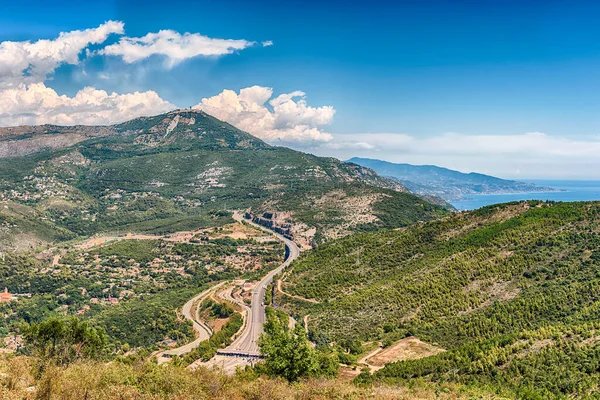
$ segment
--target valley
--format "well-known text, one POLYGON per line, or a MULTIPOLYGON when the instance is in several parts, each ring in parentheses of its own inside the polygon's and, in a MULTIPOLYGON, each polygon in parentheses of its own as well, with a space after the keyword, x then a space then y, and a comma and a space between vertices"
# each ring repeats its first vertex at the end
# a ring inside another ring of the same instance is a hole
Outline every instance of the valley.
MULTIPOLYGON (((182 110, 158 116, 140 118, 87 136, 45 147, 28 147, 27 154, 16 158, 0 158, 4 173, 0 182, 0 286, 6 287, 8 301, 0 303, 0 331, 12 354, 27 353, 27 339, 20 329, 54 318, 74 317, 106 332, 105 358, 125 363, 151 362, 167 370, 205 371, 217 367, 230 377, 244 371, 268 376, 334 378, 341 384, 407 386, 417 377, 426 391, 446 383, 487 395, 493 392, 508 398, 520 398, 526 393, 552 398, 573 394, 575 383, 580 393, 592 393, 600 378, 595 372, 574 373, 590 367, 596 347, 596 275, 600 206, 596 203, 514 202, 458 213, 438 198, 416 196, 400 184, 366 168, 269 145, 201 112, 182 110), (539 364, 560 357, 567 370, 543 369, 539 364)), ((26 140, 50 133, 37 129, 30 128, 26 140)))
POLYGON ((600 162, 598 52, 600 2, 423 1, 381 0, 320 1, 54 1, 33 0, 0 2, 0 400, 600 400, 600 162))

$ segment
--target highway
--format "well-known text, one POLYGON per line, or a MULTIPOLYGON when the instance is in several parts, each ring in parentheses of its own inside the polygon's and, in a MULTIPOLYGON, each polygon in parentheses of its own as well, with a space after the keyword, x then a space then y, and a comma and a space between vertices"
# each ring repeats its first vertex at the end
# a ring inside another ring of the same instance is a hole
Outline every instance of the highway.
POLYGON ((256 356, 260 356, 260 350, 257 342, 263 331, 263 326, 266 318, 265 311, 264 299, 267 286, 273 282, 274 276, 280 273, 296 259, 299 255, 299 248, 294 242, 267 228, 250 221, 243 218, 242 214, 235 212, 233 218, 239 222, 244 221, 274 236, 283 242, 288 250, 288 256, 281 265, 267 274, 256 286, 252 292, 251 304, 247 311, 247 321, 244 330, 241 334, 231 345, 224 349, 219 351, 219 354, 226 354, 256 356))
MULTIPOLYGON (((241 333, 227 348, 218 351, 218 355, 212 360, 213 364, 222 368, 229 367, 234 370, 236 366, 244 364, 249 360, 260 356, 260 350, 258 344, 258 340, 263 331, 263 326, 266 318, 265 311, 264 299, 267 286, 273 282, 274 276, 280 273, 299 256, 299 248, 294 242, 267 228, 243 218, 242 214, 235 212, 232 217, 239 222, 243 221, 274 236, 285 244, 288 250, 287 257, 281 265, 267 274, 253 289, 250 306, 246 305, 241 299, 235 298, 232 294, 233 287, 223 289, 224 285, 232 283, 226 281, 212 287, 194 297, 183 306, 182 312, 185 317, 193 323, 194 329, 198 335, 197 339, 190 343, 180 347, 166 351, 159 356, 159 363, 165 362, 175 355, 181 356, 190 352, 201 342, 209 339, 213 330, 201 321, 197 320, 197 310, 192 308, 195 303, 215 294, 223 299, 240 305, 246 314, 245 324, 241 333), (240 357, 235 361, 228 361, 228 355, 240 357)), ((195 368, 200 362, 196 362, 189 367, 195 368)))

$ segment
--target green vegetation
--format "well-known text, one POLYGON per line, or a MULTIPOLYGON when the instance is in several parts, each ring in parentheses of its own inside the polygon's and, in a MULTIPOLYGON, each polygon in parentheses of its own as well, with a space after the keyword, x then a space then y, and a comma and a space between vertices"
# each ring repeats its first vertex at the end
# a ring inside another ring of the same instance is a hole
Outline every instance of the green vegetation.
POLYGON ((118 349, 125 343, 134 347, 153 347, 158 342, 168 338, 184 343, 194 338, 191 324, 181 321, 177 316, 177 310, 190 298, 203 289, 190 287, 185 289, 173 289, 152 294, 144 294, 134 299, 104 309, 92 318, 94 323, 105 328, 113 348, 118 349))
POLYGON ((200 305, 199 310, 201 312, 204 310, 210 310, 210 317, 215 318, 221 318, 221 319, 230 317, 235 312, 231 306, 227 303, 223 302, 224 303, 219 303, 212 300, 213 299, 208 299, 200 305))
MULTIPOLYGON (((183 343, 194 337, 189 323, 177 317, 177 311, 184 303, 203 289, 207 283, 224 279, 264 274, 263 270, 255 268, 257 263, 269 270, 281 262, 283 255, 281 243, 274 241, 258 242, 252 239, 232 239, 224 235, 221 228, 206 231, 187 242, 175 242, 163 239, 140 239, 118 240, 111 237, 102 245, 86 249, 71 246, 66 250, 55 250, 59 257, 55 259, 53 253, 43 260, 24 254, 7 253, 0 261, 0 286, 9 288, 11 292, 21 294, 16 301, 0 304, 0 334, 4 336, 18 331, 23 322, 34 323, 53 315, 78 315, 106 329, 111 349, 119 349, 124 343, 133 347, 154 348, 157 343, 169 338, 183 343), (52 259, 58 260, 54 266, 49 265, 52 259), (237 252, 240 247, 245 252, 237 252)), ((224 306, 220 313, 227 313, 224 306)))
MULTIPOLYGON (((174 311, 184 303, 183 296, 211 281, 242 276, 254 279, 280 262, 280 244, 219 236, 196 232, 201 229, 224 227, 233 222, 231 210, 249 208, 256 213, 268 210, 288 213, 285 220, 302 227, 297 235, 306 243, 319 242, 356 231, 399 226, 443 216, 447 211, 402 191, 401 186, 364 168, 271 145, 201 112, 182 111, 153 117, 141 118, 103 130, 112 134, 87 140, 61 149, 43 149, 27 156, 0 160, 0 246, 3 250, 0 260, 0 287, 19 295, 18 301, 0 305, 0 334, 14 333, 22 322, 35 322, 52 315, 78 315, 96 322, 106 330, 110 343, 115 345, 150 346, 167 338, 186 341, 191 335, 190 326, 176 319, 174 311), (162 236, 183 230, 197 235, 191 240, 177 243, 162 236), (122 239, 126 233, 153 234, 144 240, 122 239), (83 241, 93 235, 100 237, 96 246, 88 246, 83 241), (167 129, 177 117, 178 125, 167 134, 167 129)), ((49 133, 31 132, 30 137, 49 133)), ((97 128, 80 128, 89 133, 97 128)))
POLYGON ((220 331, 212 335, 209 340, 201 342, 195 349, 184 357, 184 362, 186 365, 198 360, 207 361, 216 355, 216 353, 219 348, 223 348, 231 344, 233 335, 234 335, 239 331, 243 324, 243 319, 240 314, 234 313, 220 331))
MULTIPOLYGON (((443 353, 423 359, 393 363, 376 373, 374 377, 392 383, 404 383, 416 378, 425 378, 434 381, 449 381, 465 383, 471 385, 485 385, 510 394, 518 398, 531 399, 564 399, 572 397, 591 399, 597 398, 600 381, 600 347, 597 334, 600 324, 594 322, 583 324, 559 324, 517 334, 503 335, 488 340, 472 342, 443 353)), ((362 376, 358 379, 370 381, 370 377, 362 376)))
POLYGON ((291 212, 294 220, 319 229, 318 241, 322 231, 334 228, 342 221, 349 225, 346 233, 361 229, 353 214, 357 208, 340 209, 331 193, 345 192, 346 198, 369 202, 363 213, 376 216, 370 226, 377 227, 394 227, 439 216, 444 210, 407 193, 398 193, 405 189, 393 181, 378 176, 368 169, 329 158, 322 158, 281 147, 270 146, 258 139, 204 113, 191 111, 182 111, 148 118, 139 118, 111 128, 112 135, 87 140, 66 148, 42 151, 19 158, 0 159, 0 201, 10 208, 0 210, 0 227, 7 226, 11 229, 0 229, 0 242, 22 251, 52 241, 61 241, 102 232, 129 232, 162 234, 224 225, 231 222, 231 214, 225 210, 253 208, 257 213, 266 209, 291 212), (167 126, 177 118, 179 122, 167 135, 167 126), (317 209, 308 206, 319 200, 317 209))
POLYGON ((321 350, 316 350, 312 348, 303 327, 298 323, 294 329, 288 328, 288 315, 267 306, 267 321, 264 326, 264 332, 259 341, 261 352, 265 357, 264 363, 258 364, 257 369, 266 373, 271 376, 280 376, 291 382, 302 378, 323 376, 332 377, 337 374, 338 360, 335 354, 321 350))
POLYGON ((23 330, 26 349, 43 362, 52 362, 60 365, 74 362, 80 360, 97 358, 103 353, 106 343, 106 337, 103 330, 92 327, 87 323, 73 317, 68 319, 52 318, 25 326, 23 330))
MULTIPOLYGON (((328 243, 298 259, 287 279, 286 291, 299 296, 319 300, 316 304, 278 295, 277 304, 283 304, 299 318, 310 313, 311 337, 324 337, 323 341, 381 340, 387 343, 411 335, 449 350, 435 356, 392 364, 375 374, 375 378, 407 383, 412 378, 489 385, 522 398, 560 398, 575 394, 592 398, 600 383, 597 364, 599 338, 597 322, 600 305, 600 252, 600 203, 553 203, 529 202, 493 206, 400 230, 359 234, 328 243)), ((362 381, 372 379, 363 374, 362 381)))
POLYGON ((113 244, 99 248, 96 252, 92 252, 103 258, 105 258, 113 256, 119 259, 126 260, 132 259, 139 263, 145 264, 157 257, 160 253, 157 251, 157 240, 124 240, 113 244))

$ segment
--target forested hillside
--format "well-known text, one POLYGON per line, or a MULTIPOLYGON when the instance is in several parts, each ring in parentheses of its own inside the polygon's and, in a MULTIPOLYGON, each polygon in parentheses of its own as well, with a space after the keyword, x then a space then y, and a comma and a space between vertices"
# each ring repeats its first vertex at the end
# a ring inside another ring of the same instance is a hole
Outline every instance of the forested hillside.
POLYGON ((224 210, 253 208, 256 212, 277 211, 294 223, 295 234, 308 242, 340 237, 354 231, 399 226, 444 215, 445 210, 411 194, 399 183, 379 176, 371 170, 330 158, 323 158, 281 147, 274 147, 203 112, 187 110, 150 117, 143 117, 112 127, 41 127, 0 128, 0 159, 0 250, 27 250, 48 242, 90 235, 98 232, 121 231, 164 233, 221 225, 231 221, 222 218, 224 210), (27 152, 10 152, 11 147, 26 146, 27 152))
POLYGON ((600 338, 598 334, 600 301, 600 203, 558 203, 524 202, 489 207, 404 229, 354 235, 325 245, 297 261, 283 286, 286 293, 317 301, 311 302, 278 294, 276 301, 300 317, 308 315, 311 336, 322 341, 381 340, 385 343, 408 336, 415 336, 422 340, 442 347, 448 351, 423 359, 390 364, 375 374, 375 378, 397 381, 420 377, 430 380, 447 380, 490 385, 521 397, 542 399, 571 395, 594 396, 600 385, 600 338))

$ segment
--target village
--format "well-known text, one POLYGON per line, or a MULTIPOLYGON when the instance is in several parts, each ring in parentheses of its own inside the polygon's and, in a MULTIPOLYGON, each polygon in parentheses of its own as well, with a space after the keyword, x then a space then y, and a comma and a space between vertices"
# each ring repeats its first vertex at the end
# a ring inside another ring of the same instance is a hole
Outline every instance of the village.
MULTIPOLYGON (((156 291, 184 287, 199 276, 238 276, 258 272, 264 268, 269 269, 283 261, 282 246, 277 240, 246 224, 233 223, 220 227, 163 235, 148 235, 126 234, 118 236, 93 237, 65 248, 50 248, 37 255, 39 267, 28 272, 33 277, 42 277, 56 287, 45 295, 46 301, 51 296, 51 304, 55 304, 54 313, 86 317, 94 315, 103 310, 156 291)), ((0 295, 0 301, 6 311, 0 318, 9 322, 20 297, 27 302, 32 295, 14 294, 7 287, 0 295)), ((4 351, 18 349, 22 341, 12 333, 4 337, 4 351)))

